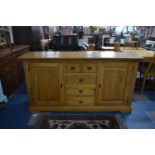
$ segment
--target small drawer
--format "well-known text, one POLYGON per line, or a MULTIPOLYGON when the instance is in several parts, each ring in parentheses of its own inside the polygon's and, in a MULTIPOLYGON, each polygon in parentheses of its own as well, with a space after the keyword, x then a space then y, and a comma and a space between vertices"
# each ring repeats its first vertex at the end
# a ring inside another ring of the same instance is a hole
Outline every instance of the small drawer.
POLYGON ((95 105, 95 97, 91 96, 93 97, 88 97, 78 96, 80 97, 74 96, 76 97, 67 96, 66 99, 66 105, 75 106, 90 106, 95 105))
POLYGON ((94 86, 66 86, 65 91, 67 96, 68 95, 72 96, 75 95, 79 95, 83 96, 88 95, 95 95, 96 89, 96 87, 94 86))
POLYGON ((80 64, 68 63, 65 65, 65 71, 68 73, 76 73, 81 72, 81 65, 80 64))
POLYGON ((93 72, 91 73, 95 72, 93 73, 97 72, 97 64, 95 63, 85 63, 87 64, 83 64, 82 67, 82 72, 91 72, 89 73, 93 72))
POLYGON ((65 76, 65 80, 66 84, 71 85, 96 85, 96 74, 88 74, 90 75, 86 74, 74 74, 72 75, 67 75, 65 76))

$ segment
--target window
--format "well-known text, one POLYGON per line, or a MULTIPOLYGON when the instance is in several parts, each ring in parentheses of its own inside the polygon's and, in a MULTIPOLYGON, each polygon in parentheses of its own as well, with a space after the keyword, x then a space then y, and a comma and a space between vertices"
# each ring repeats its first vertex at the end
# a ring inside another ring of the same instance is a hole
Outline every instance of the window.
POLYGON ((134 26, 114 26, 116 27, 111 27, 111 30, 112 28, 115 32, 117 34, 130 32, 134 32, 138 29, 134 26))

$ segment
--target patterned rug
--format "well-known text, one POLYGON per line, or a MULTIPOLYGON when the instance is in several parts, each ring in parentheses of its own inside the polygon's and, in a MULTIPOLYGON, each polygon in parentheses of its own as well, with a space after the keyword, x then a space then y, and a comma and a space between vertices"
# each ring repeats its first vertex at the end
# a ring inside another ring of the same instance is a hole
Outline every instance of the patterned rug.
POLYGON ((39 126, 35 128, 46 129, 123 129, 125 128, 120 121, 116 115, 110 115, 106 114, 108 115, 45 115, 41 117, 40 116, 40 121, 38 121, 39 126))

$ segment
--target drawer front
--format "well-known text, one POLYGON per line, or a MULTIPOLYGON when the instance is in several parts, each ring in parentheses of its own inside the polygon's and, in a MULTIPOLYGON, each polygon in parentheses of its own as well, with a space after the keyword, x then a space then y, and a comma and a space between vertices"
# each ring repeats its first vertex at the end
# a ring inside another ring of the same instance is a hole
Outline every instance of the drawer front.
POLYGON ((96 87, 94 86, 66 86, 65 90, 66 94, 67 95, 71 95, 69 96, 76 95, 82 95, 80 96, 84 95, 82 96, 87 95, 95 95, 96 89, 96 87))
POLYGON ((82 72, 87 72, 94 73, 92 72, 96 73, 97 71, 97 64, 95 63, 85 63, 87 64, 83 64, 82 67, 82 72))
POLYGON ((95 85, 96 83, 96 75, 95 74, 87 75, 78 74, 75 74, 71 75, 67 75, 65 76, 65 80, 66 84, 71 85, 95 85))
POLYGON ((70 73, 76 73, 81 72, 81 65, 77 63, 78 64, 74 63, 76 64, 72 63, 67 63, 65 66, 65 72, 70 73))
POLYGON ((77 106, 90 106, 88 105, 92 106, 90 105, 95 105, 95 97, 91 96, 93 97, 85 97, 81 96, 77 97, 78 96, 73 97, 71 96, 67 96, 66 99, 66 105, 77 106))

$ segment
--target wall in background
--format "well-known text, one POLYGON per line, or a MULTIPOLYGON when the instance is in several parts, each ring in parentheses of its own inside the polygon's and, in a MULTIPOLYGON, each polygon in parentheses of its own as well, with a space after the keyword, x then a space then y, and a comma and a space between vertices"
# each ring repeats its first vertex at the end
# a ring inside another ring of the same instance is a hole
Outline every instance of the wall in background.
POLYGON ((13 35, 12 28, 11 26, 8 26, 9 31, 10 35, 10 38, 11 44, 15 44, 14 43, 13 35))

